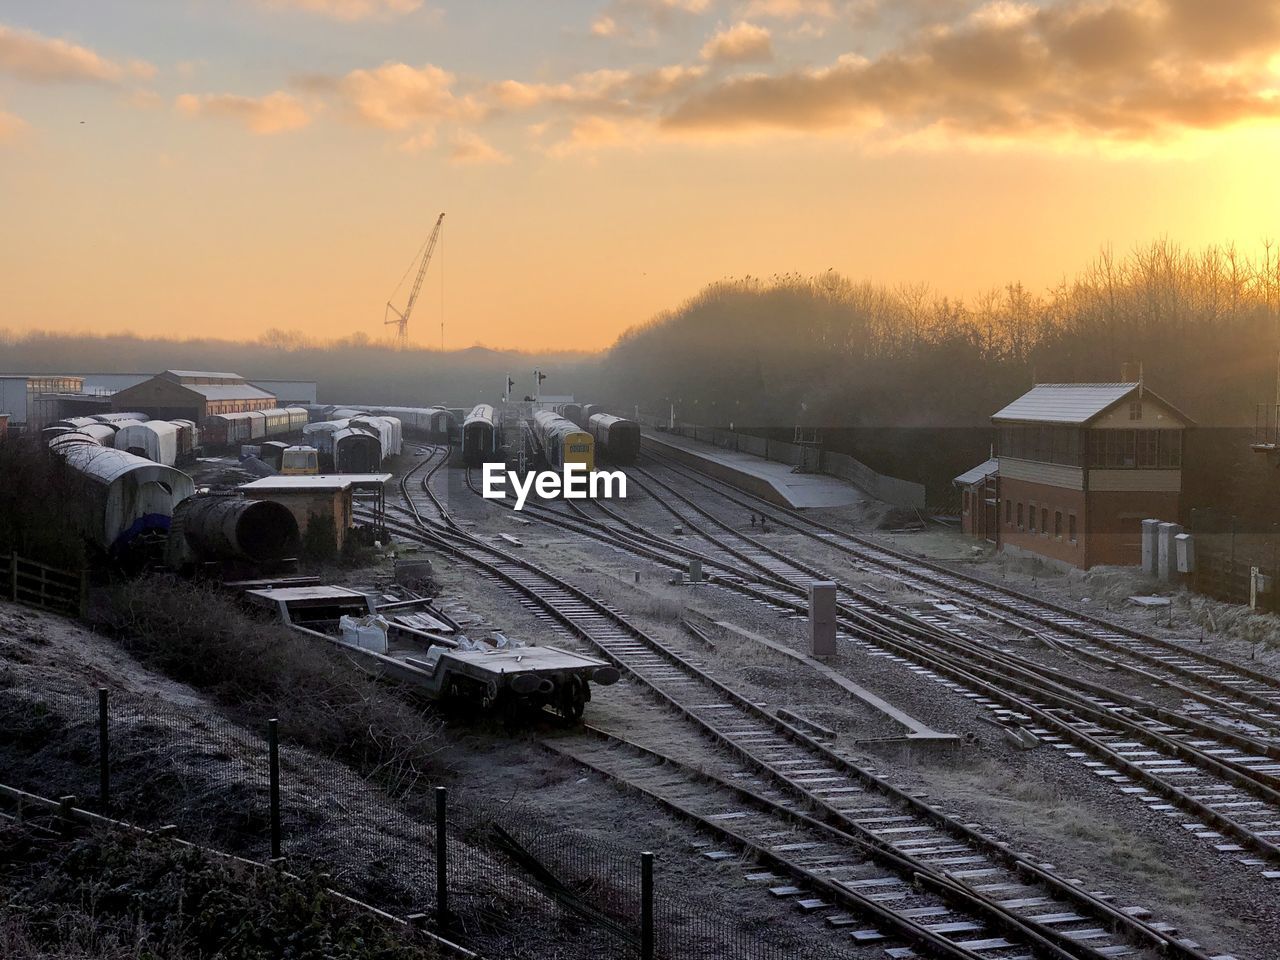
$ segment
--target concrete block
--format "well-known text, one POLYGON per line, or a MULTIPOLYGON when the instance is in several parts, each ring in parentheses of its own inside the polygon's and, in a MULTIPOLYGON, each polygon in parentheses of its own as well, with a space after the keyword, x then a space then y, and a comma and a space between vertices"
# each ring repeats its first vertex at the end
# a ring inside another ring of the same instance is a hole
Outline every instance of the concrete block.
POLYGON ((1157 562, 1158 551, 1157 540, 1157 531, 1160 523, 1159 519, 1143 519, 1142 526, 1141 566, 1143 573, 1149 576, 1157 576, 1157 562))
POLYGON ((1173 579, 1172 573, 1176 571, 1176 550, 1174 537, 1183 531, 1182 527, 1175 523, 1161 522, 1157 530, 1157 577, 1165 582, 1173 579))
POLYGON ((1180 533, 1175 536, 1176 560, 1176 568, 1179 574, 1190 574, 1195 572, 1195 548, 1193 535, 1188 533, 1180 533))
POLYGON ((811 652, 814 657, 833 657, 837 654, 836 641, 837 609, 836 604, 836 584, 829 582, 816 582, 810 585, 808 594, 811 652))

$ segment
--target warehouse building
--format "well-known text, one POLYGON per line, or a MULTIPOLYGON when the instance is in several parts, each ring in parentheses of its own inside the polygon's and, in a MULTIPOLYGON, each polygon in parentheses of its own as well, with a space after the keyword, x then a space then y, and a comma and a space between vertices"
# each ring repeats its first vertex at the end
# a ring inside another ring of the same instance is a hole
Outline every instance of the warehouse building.
POLYGON ((991 513, 995 514, 996 541, 1003 552, 1037 556, 1064 565, 1086 568, 1101 564, 1135 565, 1141 562, 1141 523, 1146 518, 1176 521, 1179 517, 1185 430, 1195 425, 1191 419, 1138 382, 1041 384, 993 415, 998 447, 993 472, 989 463, 956 479, 969 494, 970 510, 978 510, 973 501, 982 500, 980 515, 972 513, 964 528, 974 536, 989 536, 991 513), (993 480, 996 496, 988 498, 993 480))
MULTIPOLYGON (((10 424, 14 429, 39 430, 49 423, 74 414, 67 412, 68 407, 62 398, 82 399, 92 406, 94 399, 83 395, 83 377, 62 374, 0 374, 0 412, 8 415, 10 424)), ((96 409, 86 411, 77 409, 75 413, 89 412, 93 413, 106 412, 107 408, 99 401, 96 409)))
POLYGON ((278 405, 275 395, 249 383, 237 374, 199 371, 170 370, 114 393, 111 399, 112 410, 142 412, 154 419, 187 419, 200 424, 209 416, 272 408, 278 405))
POLYGON ((317 382, 301 380, 269 380, 255 379, 251 384, 273 395, 281 406, 300 406, 315 405, 317 401, 317 382))

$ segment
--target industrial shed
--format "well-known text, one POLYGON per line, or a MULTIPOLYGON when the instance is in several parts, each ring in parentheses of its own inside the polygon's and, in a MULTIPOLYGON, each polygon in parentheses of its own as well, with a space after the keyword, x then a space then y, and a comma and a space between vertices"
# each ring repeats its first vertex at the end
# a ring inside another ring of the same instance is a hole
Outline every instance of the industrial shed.
POLYGON ((317 382, 313 381, 273 379, 269 380, 257 379, 252 381, 252 385, 276 397, 279 403, 283 406, 295 405, 303 406, 317 403, 317 382))
POLYGON ((276 407, 277 401, 274 395, 245 381, 243 377, 233 373, 169 370, 131 387, 120 390, 112 396, 112 409, 144 412, 153 419, 185 419, 200 424, 209 416, 266 409, 276 407))
POLYGON ((273 501, 286 507, 297 521, 299 535, 303 537, 312 522, 327 522, 333 525, 337 548, 341 549, 353 524, 354 499, 357 493, 368 494, 375 514, 381 518, 385 504, 383 487, 391 478, 391 474, 381 473, 332 475, 273 476, 246 483, 239 488, 247 499, 273 501))
POLYGON ((1034 555, 1065 565, 1086 568, 1101 564, 1135 565, 1141 561, 1141 521, 1148 518, 1176 521, 1179 517, 1185 430, 1195 425, 1191 419, 1139 382, 1040 384, 992 416, 997 430, 997 541, 1002 551, 1034 555))
POLYGON ((7 414, 13 427, 24 427, 29 431, 36 431, 48 424, 74 412, 96 412, 88 410, 70 410, 63 398, 81 399, 91 406, 96 399, 100 404, 102 399, 82 395, 83 379, 72 375, 50 374, 2 374, 0 378, 0 413, 7 414))

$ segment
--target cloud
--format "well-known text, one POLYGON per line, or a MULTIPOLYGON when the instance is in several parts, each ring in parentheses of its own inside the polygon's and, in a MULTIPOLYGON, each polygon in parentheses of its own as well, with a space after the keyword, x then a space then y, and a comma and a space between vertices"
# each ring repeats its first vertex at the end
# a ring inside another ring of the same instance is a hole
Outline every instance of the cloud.
POLYGON ((476 133, 463 130, 456 133, 453 138, 449 158, 451 162, 461 165, 505 164, 510 162, 510 157, 498 150, 476 133))
POLYGON ((259 5, 271 8, 292 9, 345 21, 355 21, 373 18, 383 18, 409 14, 421 8, 423 0, 257 0, 259 5))
POLYGON ((669 12, 681 12, 695 15, 705 13, 711 5, 711 0, 629 0, 630 5, 646 9, 653 15, 659 16, 669 12))
POLYGON ((403 63, 388 62, 374 69, 357 69, 340 78, 318 77, 304 78, 303 85, 317 91, 336 93, 351 114, 363 122, 388 130, 404 130, 417 124, 445 119, 477 119, 483 111, 469 98, 459 98, 451 91, 456 78, 451 73, 430 63, 416 68, 403 63))
POLYGON ((749 0, 743 11, 744 18, 751 19, 769 18, 789 20, 805 18, 832 19, 837 15, 832 0, 749 0))
POLYGON ((773 56, 770 32, 765 28, 742 21, 713 35, 701 48, 700 55, 705 60, 717 63, 738 63, 770 60, 773 56))
POLYGON ((436 134, 434 128, 432 128, 411 136, 400 143, 398 149, 402 152, 413 154, 422 153, 434 147, 436 140, 436 134))
POLYGON ((590 28, 592 35, 605 38, 614 36, 618 33, 619 29, 618 23, 613 17, 603 14, 593 21, 590 28))
POLYGON ((20 117, 0 108, 0 144, 11 142, 25 133, 28 128, 27 122, 20 117))
POLYGON ((546 105, 556 105, 598 111, 631 112, 641 105, 651 104, 686 90, 707 74, 707 68, 701 65, 687 66, 677 64, 641 71, 603 69, 579 74, 567 81, 556 83, 529 83, 513 80, 501 81, 488 87, 488 97, 499 107, 508 110, 527 110, 546 105))
POLYGON ((592 115, 578 119, 572 126, 567 136, 548 147, 545 152, 551 157, 562 158, 581 153, 587 153, 600 149, 639 145, 650 140, 653 134, 652 121, 639 119, 620 119, 592 115))
POLYGON ((659 32, 706 13, 712 5, 712 0, 613 0, 591 20, 591 33, 598 37, 615 38, 652 43, 656 42, 659 32))
POLYGON ((259 98, 229 94, 199 95, 186 94, 178 97, 175 103, 178 110, 190 116, 223 118, 237 121, 257 134, 272 134, 299 129, 311 123, 311 115, 301 102, 287 93, 278 91, 259 98))
POLYGON ((662 118, 665 130, 718 136, 728 131, 765 130, 877 132, 894 138, 934 129, 959 137, 1028 139, 1052 134, 1105 139, 1159 139, 1184 129, 1212 129, 1250 121, 1272 120, 1280 114, 1280 84, 1266 61, 1280 46, 1280 4, 1254 1, 1214 6, 1214 25, 1209 28, 1200 12, 1205 6, 1186 0, 1058 0, 1039 6, 1000 0, 975 8, 954 22, 932 24, 870 59, 847 54, 827 67, 721 80, 712 87, 695 90, 662 118))
POLYGON ((92 82, 114 84, 130 79, 149 79, 155 75, 155 66, 140 60, 118 62, 105 58, 89 48, 67 41, 0 25, 0 71, 22 80, 44 83, 69 82, 92 82))

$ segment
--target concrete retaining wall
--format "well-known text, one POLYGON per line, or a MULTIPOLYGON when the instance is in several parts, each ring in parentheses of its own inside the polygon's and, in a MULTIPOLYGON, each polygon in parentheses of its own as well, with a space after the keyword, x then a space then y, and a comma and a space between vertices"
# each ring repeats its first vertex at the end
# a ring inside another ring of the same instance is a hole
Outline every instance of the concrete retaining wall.
POLYGON ((701 471, 756 495, 768 501, 783 507, 790 507, 790 503, 768 480, 754 474, 736 469, 718 461, 703 458, 681 446, 663 441, 660 437, 642 435, 642 446, 656 447, 661 454, 679 462, 695 467, 701 471))

